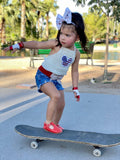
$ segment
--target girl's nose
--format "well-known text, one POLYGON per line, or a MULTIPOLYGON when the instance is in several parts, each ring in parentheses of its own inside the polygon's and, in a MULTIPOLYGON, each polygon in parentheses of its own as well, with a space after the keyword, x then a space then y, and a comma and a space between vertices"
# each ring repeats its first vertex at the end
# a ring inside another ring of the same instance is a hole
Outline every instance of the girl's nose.
POLYGON ((65 37, 63 34, 61 37, 62 41, 65 37))

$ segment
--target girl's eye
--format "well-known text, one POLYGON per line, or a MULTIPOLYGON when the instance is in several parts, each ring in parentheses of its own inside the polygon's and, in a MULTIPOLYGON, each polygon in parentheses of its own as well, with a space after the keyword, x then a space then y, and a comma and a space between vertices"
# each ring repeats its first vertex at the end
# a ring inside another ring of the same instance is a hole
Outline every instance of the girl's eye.
POLYGON ((65 35, 68 37, 71 35, 67 34, 65 35))

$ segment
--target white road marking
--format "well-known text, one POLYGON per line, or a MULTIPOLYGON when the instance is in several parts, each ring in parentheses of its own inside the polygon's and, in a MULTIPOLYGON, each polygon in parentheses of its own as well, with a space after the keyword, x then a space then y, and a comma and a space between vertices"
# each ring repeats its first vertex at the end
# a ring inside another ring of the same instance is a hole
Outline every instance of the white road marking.
POLYGON ((0 123, 3 122, 8 119, 14 116, 15 116, 20 113, 34 106, 34 105, 39 103, 39 104, 47 100, 48 99, 50 98, 47 96, 44 97, 35 101, 28 103, 30 104, 25 104, 19 107, 13 109, 0 114, 0 123))

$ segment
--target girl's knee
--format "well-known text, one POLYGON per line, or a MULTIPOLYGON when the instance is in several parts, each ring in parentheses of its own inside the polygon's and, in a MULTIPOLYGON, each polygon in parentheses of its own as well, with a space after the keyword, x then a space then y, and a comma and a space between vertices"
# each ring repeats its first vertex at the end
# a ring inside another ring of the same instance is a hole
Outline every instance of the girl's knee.
POLYGON ((55 94, 54 94, 51 99, 57 102, 60 100, 61 96, 59 92, 55 94))

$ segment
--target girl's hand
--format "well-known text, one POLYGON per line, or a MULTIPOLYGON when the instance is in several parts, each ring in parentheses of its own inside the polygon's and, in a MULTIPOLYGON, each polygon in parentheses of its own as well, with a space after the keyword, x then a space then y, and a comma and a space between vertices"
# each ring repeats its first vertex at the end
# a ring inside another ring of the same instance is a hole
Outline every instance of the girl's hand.
POLYGON ((80 94, 78 90, 78 87, 73 87, 73 92, 75 96, 76 100, 76 101, 80 101, 80 94))
POLYGON ((23 42, 20 42, 20 43, 12 45, 12 46, 4 48, 5 53, 6 52, 10 50, 12 50, 11 54, 12 53, 13 53, 17 51, 19 48, 19 50, 23 48, 24 48, 24 46, 23 42))
MULTIPOLYGON (((9 48, 11 47, 7 47, 5 48, 4 49, 5 53, 6 52, 12 49, 9 48)), ((13 53, 17 51, 17 49, 14 49, 14 51, 13 49, 11 53, 13 53)))

